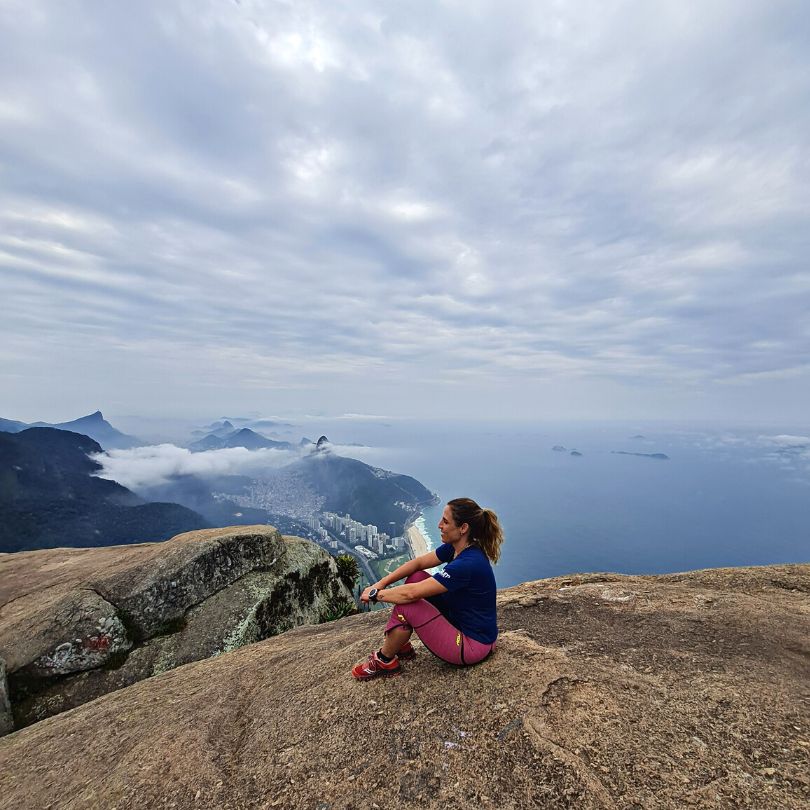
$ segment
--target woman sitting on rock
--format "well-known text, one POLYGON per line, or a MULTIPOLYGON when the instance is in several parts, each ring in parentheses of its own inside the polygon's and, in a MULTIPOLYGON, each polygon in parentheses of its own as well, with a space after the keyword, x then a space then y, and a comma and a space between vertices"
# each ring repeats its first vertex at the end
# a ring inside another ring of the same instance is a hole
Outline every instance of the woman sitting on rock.
POLYGON ((448 501, 438 526, 443 543, 437 549, 408 562, 362 592, 361 602, 384 602, 394 604, 382 647, 354 666, 351 675, 360 680, 396 675, 401 671, 400 661, 414 658, 416 654, 409 640, 414 630, 429 651, 451 664, 462 666, 479 663, 493 651, 498 632, 496 618, 496 584, 492 566, 499 559, 503 533, 495 513, 466 497, 448 501), (431 576, 425 571, 446 562, 444 570, 431 576), (386 586, 406 576, 405 584, 391 588, 386 586))

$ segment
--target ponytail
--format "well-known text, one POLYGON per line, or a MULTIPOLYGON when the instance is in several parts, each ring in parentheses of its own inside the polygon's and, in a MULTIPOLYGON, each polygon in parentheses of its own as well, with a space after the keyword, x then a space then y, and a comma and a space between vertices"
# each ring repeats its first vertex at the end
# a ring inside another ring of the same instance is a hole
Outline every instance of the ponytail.
POLYGON ((482 509, 482 524, 481 537, 479 543, 486 556, 495 564, 499 561, 500 555, 500 547, 504 538, 503 531, 496 514, 492 509, 482 509))

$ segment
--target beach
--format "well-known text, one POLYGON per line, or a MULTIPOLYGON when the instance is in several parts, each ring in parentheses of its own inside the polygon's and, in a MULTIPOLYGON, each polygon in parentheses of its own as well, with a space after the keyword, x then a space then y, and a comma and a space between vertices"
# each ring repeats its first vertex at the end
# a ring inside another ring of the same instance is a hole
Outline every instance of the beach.
POLYGON ((412 558, 416 558, 428 552, 428 544, 427 540, 420 530, 415 524, 411 524, 406 530, 406 537, 409 545, 412 558))

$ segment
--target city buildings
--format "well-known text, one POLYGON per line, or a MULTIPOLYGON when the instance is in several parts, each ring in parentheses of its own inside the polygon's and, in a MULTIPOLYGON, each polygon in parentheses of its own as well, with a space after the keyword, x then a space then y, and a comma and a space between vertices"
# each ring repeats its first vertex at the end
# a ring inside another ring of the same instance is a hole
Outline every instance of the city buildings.
POLYGON ((308 525, 314 530, 328 531, 336 536, 344 538, 347 543, 359 549, 368 549, 374 552, 374 556, 387 556, 401 553, 406 549, 405 537, 390 538, 388 534, 379 531, 378 527, 372 524, 364 524, 355 520, 348 514, 342 516, 331 512, 324 512, 317 516, 310 516, 308 525))

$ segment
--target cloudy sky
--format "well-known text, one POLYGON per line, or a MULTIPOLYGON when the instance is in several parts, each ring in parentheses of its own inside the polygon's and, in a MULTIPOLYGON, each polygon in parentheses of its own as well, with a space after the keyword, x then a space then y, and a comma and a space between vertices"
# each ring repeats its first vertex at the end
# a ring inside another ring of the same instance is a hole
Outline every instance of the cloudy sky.
POLYGON ((0 417, 63 420, 101 408, 105 414, 358 413, 423 416, 713 418, 791 422, 805 419, 810 393, 810 56, 810 5, 800 1, 508 2, 169 0, 135 3, 0 1, 0 417))

